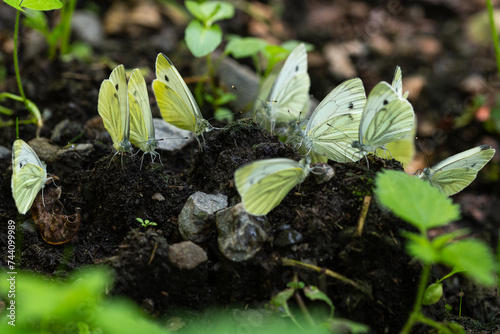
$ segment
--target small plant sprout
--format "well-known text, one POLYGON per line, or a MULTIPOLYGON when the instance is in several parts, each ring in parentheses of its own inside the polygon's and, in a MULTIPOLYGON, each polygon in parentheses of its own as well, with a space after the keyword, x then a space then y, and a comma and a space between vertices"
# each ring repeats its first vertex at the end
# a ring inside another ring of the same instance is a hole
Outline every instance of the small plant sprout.
MULTIPOLYGON (((20 13, 25 11, 23 8, 39 11, 47 11, 62 8, 62 3, 58 0, 5 0, 4 2, 13 7, 17 10, 15 23, 14 38, 13 55, 16 78, 20 95, 16 95, 11 93, 5 92, 0 94, 0 102, 7 98, 17 101, 22 101, 27 109, 32 114, 32 118, 26 121, 21 121, 21 123, 35 123, 37 126, 37 137, 39 136, 39 132, 43 124, 42 116, 36 104, 29 100, 26 96, 22 85, 19 67, 18 54, 18 43, 19 29, 20 13)), ((1 106, 0 112, 8 115, 12 115, 12 110, 1 106)), ((9 126, 14 124, 13 121, 9 123, 0 122, 0 125, 5 126, 9 126)))
POLYGON ((441 297, 442 293, 441 280, 427 287, 432 264, 443 264, 454 268, 452 272, 443 279, 455 273, 460 272, 484 286, 492 286, 495 282, 494 276, 495 264, 493 254, 487 245, 481 241, 469 238, 464 238, 467 230, 460 230, 438 236, 431 240, 427 233, 430 229, 440 227, 460 218, 460 211, 459 206, 455 204, 444 194, 429 184, 402 172, 394 171, 385 171, 377 175, 375 182, 376 186, 375 193, 381 204, 389 209, 397 216, 415 226, 420 231, 416 233, 404 231, 402 233, 407 239, 407 252, 413 257, 421 262, 423 268, 413 309, 401 333, 408 334, 416 323, 421 323, 434 327, 439 333, 464 333, 463 329, 452 323, 441 323, 425 316, 422 312, 423 305, 436 303, 441 297))
POLYGON ((140 218, 136 218, 136 220, 140 222, 142 227, 146 228, 150 226, 157 226, 157 223, 147 220, 149 219, 144 220, 140 218))
POLYGON ((311 285, 306 285, 304 282, 298 281, 296 274, 292 282, 287 283, 287 288, 273 296, 268 306, 277 310, 282 313, 284 317, 289 317, 292 321, 301 331, 307 330, 299 321, 298 317, 293 313, 289 305, 289 301, 293 296, 310 330, 321 328, 330 328, 332 332, 338 332, 334 329, 338 327, 344 329, 348 328, 350 333, 366 333, 370 330, 367 326, 348 320, 334 317, 334 305, 329 297, 315 286, 311 285), (321 301, 329 308, 328 317, 322 319, 313 316, 307 307, 303 296, 312 301, 321 301), (315 322, 319 319, 323 322, 320 323, 315 322))

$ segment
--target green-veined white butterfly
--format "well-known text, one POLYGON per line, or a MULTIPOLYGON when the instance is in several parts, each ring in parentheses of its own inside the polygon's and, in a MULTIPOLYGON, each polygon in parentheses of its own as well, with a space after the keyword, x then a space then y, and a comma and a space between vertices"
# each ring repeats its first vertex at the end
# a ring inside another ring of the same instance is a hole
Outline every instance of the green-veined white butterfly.
POLYGON ((11 182, 12 193, 19 213, 24 214, 30 209, 36 196, 40 190, 44 188, 48 179, 47 176, 46 166, 44 162, 42 162, 34 151, 27 143, 20 139, 17 139, 14 143, 12 149, 12 166, 13 172, 11 182))
POLYGON ((419 178, 430 183, 430 184, 449 196, 456 194, 466 187, 476 178, 477 174, 492 157, 496 151, 488 145, 481 145, 452 156, 442 161, 430 168, 424 168, 420 174, 419 178))
MULTIPOLYGON (((400 139, 391 142, 385 145, 385 147, 391 154, 393 158, 401 162, 404 167, 408 166, 413 159, 416 150, 415 147, 415 140, 417 124, 416 120, 416 116, 414 114, 414 121, 412 129, 405 135, 400 139)), ((392 83, 392 86, 398 95, 399 96, 405 99, 408 97, 409 92, 407 90, 403 95, 402 74, 401 67, 397 66, 396 67, 392 83)), ((385 150, 379 147, 376 151, 376 155, 381 155, 385 150)))
MULTIPOLYGON (((131 143, 140 149, 145 153, 151 154, 153 162, 159 154, 155 150, 158 146, 158 141, 155 137, 155 131, 145 80, 140 70, 136 68, 131 74, 128 85, 128 102, 130 113, 130 139, 131 143)), ((141 161, 141 169, 142 167, 142 159, 141 161)))
POLYGON ((392 86, 385 82, 379 82, 372 90, 368 96, 367 101, 362 114, 359 126, 359 140, 353 141, 352 146, 357 149, 359 153, 366 157, 368 153, 373 152, 379 147, 385 149, 385 145, 401 138, 412 129, 414 121, 414 114, 412 105, 405 99, 399 96, 392 86))
POLYGON ((409 92, 407 90, 404 94, 403 92, 402 77, 402 72, 400 67, 396 65, 396 67, 392 83, 392 86, 398 95, 399 96, 406 99, 408 96, 409 92))
POLYGON ((253 215, 265 215, 278 205, 293 187, 303 182, 309 173, 310 169, 309 165, 310 161, 308 156, 298 162, 290 159, 281 158, 273 159, 258 160, 238 168, 235 172, 234 176, 236 187, 246 211, 253 215))
POLYGON ((98 111, 103 120, 104 125, 110 135, 113 142, 113 147, 119 152, 130 152, 132 149, 132 145, 129 140, 130 126, 130 116, 129 112, 127 86, 125 70, 123 65, 118 65, 112 72, 109 79, 104 80, 101 85, 99 92, 98 105, 98 111))
POLYGON ((310 98, 309 94, 310 80, 307 70, 307 53, 305 45, 301 43, 291 52, 274 82, 264 103, 256 109, 254 116, 254 120, 272 133, 277 123, 284 122, 288 123, 289 121, 298 119, 301 112, 307 108, 310 98))
POLYGON ((154 93, 162 116, 165 121, 179 128, 193 132, 201 147, 202 147, 200 142, 197 136, 202 136, 204 141, 204 132, 212 131, 214 128, 208 121, 203 118, 200 109, 195 100, 181 76, 169 58, 161 53, 157 55, 156 64, 156 78, 152 84, 154 93))
POLYGON ((305 130, 300 129, 301 136, 303 139, 303 144, 309 155, 312 152, 337 162, 342 162, 355 161, 359 160, 356 149, 352 147, 352 142, 356 139, 362 112, 366 102, 366 98, 364 88, 362 82, 359 78, 356 78, 345 81, 330 92, 317 107, 309 119, 305 130))

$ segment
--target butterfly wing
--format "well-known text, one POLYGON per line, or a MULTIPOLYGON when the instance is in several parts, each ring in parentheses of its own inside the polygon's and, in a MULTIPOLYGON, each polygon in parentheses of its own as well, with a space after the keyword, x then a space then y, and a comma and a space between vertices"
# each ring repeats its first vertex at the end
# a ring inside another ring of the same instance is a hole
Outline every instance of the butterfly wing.
POLYGON ((305 179, 309 172, 309 161, 304 159, 299 162, 289 159, 269 159, 252 162, 238 169, 235 173, 235 181, 236 187, 242 199, 243 205, 248 212, 253 215, 265 215, 280 203, 290 190, 305 179))
POLYGON ((289 55, 272 86, 263 108, 257 110, 255 117, 256 121, 265 120, 271 124, 271 131, 274 131, 274 124, 280 122, 286 122, 298 119, 300 114, 308 104, 310 97, 309 98, 310 79, 307 70, 307 53, 305 45, 301 43, 289 55))
MULTIPOLYGON (((413 159, 416 150, 415 145, 416 132, 417 124, 416 117, 414 114, 414 123, 412 129, 405 135, 400 139, 389 143, 384 146, 391 154, 394 159, 402 163, 404 167, 408 166, 413 159)), ((377 156, 381 156, 384 154, 384 150, 379 147, 376 151, 377 156)))
POLYGON ((368 97, 362 116, 359 129, 359 137, 360 141, 365 147, 365 151, 372 152, 378 147, 382 147, 386 144, 401 138, 412 129, 414 120, 414 114, 412 105, 405 99, 399 97, 392 87, 387 82, 380 82, 373 88, 368 97))
POLYGON ((450 157, 442 161, 431 168, 426 170, 420 174, 420 178, 429 181, 434 186, 438 188, 449 196, 461 191, 466 187, 477 177, 477 173, 482 169, 487 162, 489 162, 495 153, 495 150, 488 145, 481 145, 450 157))
POLYGON ((47 178, 46 166, 38 157, 29 145, 19 138, 14 143, 12 151, 13 174, 12 175, 11 186, 14 199, 19 212, 19 213, 24 214, 30 209, 35 198, 38 193, 45 185, 47 178))
POLYGON ((155 134, 153 120, 148 97, 146 84, 143 75, 139 69, 135 69, 132 73, 129 81, 128 88, 130 115, 130 141, 144 151, 149 151, 148 144, 155 140, 155 134))
POLYGON ((157 57, 156 64, 156 74, 157 78, 153 82, 153 88, 158 105, 162 116, 165 121, 179 128, 197 133, 200 131, 200 126, 204 120, 200 110, 187 86, 172 62, 164 55, 160 53, 157 57))
POLYGON ((125 71, 123 65, 118 65, 112 72, 109 80, 104 80, 101 85, 99 92, 98 105, 98 111, 103 120, 104 125, 112 139, 114 148, 118 151, 123 152, 129 152, 132 148, 129 141, 130 123, 130 118, 128 104, 128 96, 125 71))
POLYGON ((356 139, 362 112, 366 102, 366 98, 364 88, 362 82, 358 77, 344 82, 331 91, 317 107, 309 119, 305 132, 306 140, 305 138, 306 145, 318 154, 337 162, 355 161, 359 160, 359 156, 351 144, 356 139))

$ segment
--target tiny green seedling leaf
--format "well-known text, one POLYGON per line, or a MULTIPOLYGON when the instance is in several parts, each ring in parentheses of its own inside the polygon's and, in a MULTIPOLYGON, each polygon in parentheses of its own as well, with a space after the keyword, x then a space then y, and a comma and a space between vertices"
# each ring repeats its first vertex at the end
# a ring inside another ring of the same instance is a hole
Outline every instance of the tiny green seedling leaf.
POLYGON ((207 26, 210 26, 213 22, 224 19, 229 19, 234 17, 234 6, 229 3, 220 1, 210 1, 199 3, 195 1, 185 1, 185 5, 189 12, 196 18, 202 22, 207 26))
POLYGON ((250 57, 255 55, 269 45, 265 40, 259 38, 251 37, 246 37, 232 36, 228 43, 227 43, 225 51, 230 54, 235 58, 239 59, 240 58, 250 57))
POLYGON ((431 305, 437 303, 441 298, 443 294, 443 287, 441 283, 434 283, 430 285, 429 285, 425 291, 424 293, 423 302, 422 300, 423 305, 431 305))
POLYGON ((19 10, 24 12, 23 8, 27 8, 42 11, 47 11, 61 8, 64 5, 58 0, 22 0, 24 1, 18 0, 4 0, 4 2, 13 7, 19 10))
POLYGON ((410 176, 403 172, 385 170, 377 175, 375 182, 376 186, 375 193, 382 204, 394 212, 396 215, 414 225, 422 231, 441 226, 460 218, 460 213, 459 206, 452 203, 451 199, 429 184, 415 177, 410 176))
POLYGON ((209 27, 204 27, 198 20, 194 20, 189 23, 186 29, 185 34, 185 40, 188 47, 192 53, 196 57, 201 57, 205 56, 214 51, 217 47, 222 41, 222 31, 218 25, 213 25, 209 27))
POLYGON ((453 267, 453 266, 457 266, 461 267, 465 270, 464 274, 484 285, 489 286, 493 285, 495 281, 493 273, 495 269, 495 262, 492 253, 486 244, 478 240, 460 240, 443 247, 441 254, 441 262, 453 267))

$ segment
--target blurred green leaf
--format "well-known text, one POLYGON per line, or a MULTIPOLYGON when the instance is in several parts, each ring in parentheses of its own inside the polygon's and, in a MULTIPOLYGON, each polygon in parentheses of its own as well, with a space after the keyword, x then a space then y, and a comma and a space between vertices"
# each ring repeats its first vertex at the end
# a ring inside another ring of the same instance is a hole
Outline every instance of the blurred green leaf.
POLYGON ((385 170, 378 174, 375 181, 376 186, 375 193, 382 204, 393 212, 397 216, 414 225, 422 231, 445 225, 460 218, 460 213, 459 206, 452 203, 451 199, 437 189, 431 186, 428 182, 424 182, 416 177, 410 176, 403 172, 385 170))
POLYGON ((213 22, 224 19, 228 19, 234 17, 234 6, 230 3, 219 1, 210 1, 199 3, 195 1, 186 1, 185 3, 186 7, 190 13, 207 26, 211 26, 213 22))
POLYGON ((207 55, 215 50, 222 41, 222 31, 218 25, 213 25, 209 27, 204 27, 199 21, 193 20, 187 27, 185 31, 185 40, 188 47, 192 54, 196 57, 202 57, 207 55))
POLYGON ((234 115, 229 108, 219 107, 215 109, 214 114, 214 118, 219 121, 227 121, 228 123, 233 121, 234 119, 234 115))
POLYGON ((495 271, 496 267, 493 255, 489 247, 483 241, 467 239, 468 240, 459 240, 444 247, 441 253, 440 258, 441 262, 452 267, 456 266, 461 267, 466 271, 463 273, 483 285, 490 286, 495 283, 495 279, 493 273, 495 271))
POLYGON ((231 55, 236 58, 241 58, 253 56, 264 49, 269 44, 262 39, 254 37, 241 37, 237 36, 231 38, 227 44, 225 51, 231 55))
POLYGON ((408 239, 406 247, 408 254, 415 258, 416 258, 425 263, 431 264, 436 262, 439 258, 438 254, 433 246, 426 236, 425 236, 405 231, 401 231, 402 235, 408 239))
POLYGON ((43 34, 46 39, 49 35, 49 28, 47 20, 45 15, 43 12, 31 9, 26 9, 25 13, 25 17, 22 23, 27 27, 31 28, 43 34))
POLYGON ((312 286, 308 286, 304 287, 304 294, 311 300, 320 300, 324 302, 330 306, 330 317, 333 317, 334 310, 334 306, 330 298, 316 287, 311 285, 312 286))
POLYGON ((443 294, 443 287, 441 283, 433 283, 427 287, 424 293, 423 299, 422 303, 424 304, 422 305, 430 305, 434 304, 440 300, 443 294))
POLYGON ((4 2, 13 7, 19 10, 24 11, 21 7, 26 8, 42 11, 52 10, 61 8, 64 5, 58 0, 22 0, 24 1, 18 0, 4 0, 4 2))

